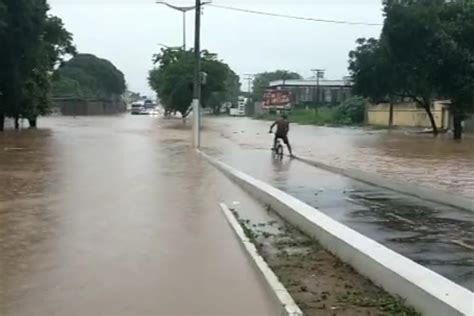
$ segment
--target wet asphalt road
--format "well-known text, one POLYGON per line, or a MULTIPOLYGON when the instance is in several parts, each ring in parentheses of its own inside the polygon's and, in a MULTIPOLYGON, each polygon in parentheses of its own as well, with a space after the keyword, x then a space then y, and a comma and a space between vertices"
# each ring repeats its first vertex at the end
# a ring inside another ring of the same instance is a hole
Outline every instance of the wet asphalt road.
MULTIPOLYGON (((460 143, 452 140, 449 135, 441 135, 435 138, 428 134, 421 135, 405 130, 388 131, 384 130, 372 130, 357 128, 336 128, 306 125, 300 125, 290 124, 290 139, 298 154, 341 168, 352 168, 371 173, 375 173, 395 179, 435 188, 474 199, 474 136, 466 136, 460 143)), ((242 148, 267 149, 271 140, 268 134, 268 129, 271 122, 242 118, 219 117, 206 120, 206 126, 217 131, 221 136, 239 144, 242 148)))
POLYGON ((158 120, 148 117, 133 117, 128 115, 119 117, 57 118, 41 119, 39 131, 6 132, 0 135, 0 316, 159 315, 176 316, 199 315, 276 315, 266 292, 221 213, 217 202, 239 200, 240 191, 190 149, 190 131, 163 126, 158 120))
MULTIPOLYGON (((238 143, 232 138, 226 138, 213 126, 208 133, 205 149, 214 156, 247 173, 263 180, 294 196, 363 234, 385 245, 395 251, 433 270, 470 290, 474 290, 474 213, 429 202, 366 184, 295 161, 285 158, 281 161, 273 159, 269 149, 262 149, 250 140, 246 144, 238 143)), ((268 139, 271 144, 271 134, 268 139)))

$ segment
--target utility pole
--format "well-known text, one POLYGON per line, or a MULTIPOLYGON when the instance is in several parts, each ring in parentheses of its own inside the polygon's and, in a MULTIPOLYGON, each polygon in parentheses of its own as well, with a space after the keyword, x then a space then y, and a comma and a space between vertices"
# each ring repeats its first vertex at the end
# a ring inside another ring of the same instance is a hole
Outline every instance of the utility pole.
MULTIPOLYGON (((317 82, 317 98, 316 102, 318 103, 321 101, 320 88, 320 79, 323 79, 324 77, 325 70, 323 69, 312 69, 311 71, 315 73, 316 78, 317 82)), ((318 105, 319 104, 314 105, 317 107, 318 105)))
POLYGON ((248 84, 248 91, 247 108, 247 114, 252 113, 253 113, 254 109, 252 109, 252 112, 249 112, 250 109, 249 109, 252 102, 252 85, 255 75, 251 74, 245 74, 245 80, 247 80, 248 84))
POLYGON ((247 80, 248 84, 248 91, 250 97, 252 90, 252 82, 255 76, 252 74, 245 74, 245 80, 247 80))
POLYGON ((193 144, 195 148, 200 148, 200 112, 201 90, 201 56, 200 41, 201 15, 201 0, 196 0, 195 11, 195 44, 194 51, 195 59, 194 80, 193 103, 192 101, 194 123, 193 126, 193 144))
POLYGON ((283 70, 283 81, 282 90, 285 90, 286 85, 286 81, 288 77, 288 74, 289 72, 285 70, 284 72, 283 70))

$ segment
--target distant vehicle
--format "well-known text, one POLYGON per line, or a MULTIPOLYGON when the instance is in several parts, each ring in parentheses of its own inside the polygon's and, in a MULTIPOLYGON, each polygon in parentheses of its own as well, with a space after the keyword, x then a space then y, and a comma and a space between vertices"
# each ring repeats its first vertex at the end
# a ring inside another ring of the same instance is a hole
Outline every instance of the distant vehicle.
POLYGON ((146 101, 141 101, 133 103, 132 106, 131 114, 134 115, 155 115, 159 114, 158 108, 157 104, 150 100, 144 100, 146 101))
POLYGON ((140 101, 132 103, 131 108, 131 114, 134 115, 141 114, 144 108, 144 103, 140 101))
POLYGON ((246 115, 246 111, 248 100, 247 98, 240 96, 242 97, 239 97, 237 108, 230 108, 230 115, 233 116, 244 116, 246 115))

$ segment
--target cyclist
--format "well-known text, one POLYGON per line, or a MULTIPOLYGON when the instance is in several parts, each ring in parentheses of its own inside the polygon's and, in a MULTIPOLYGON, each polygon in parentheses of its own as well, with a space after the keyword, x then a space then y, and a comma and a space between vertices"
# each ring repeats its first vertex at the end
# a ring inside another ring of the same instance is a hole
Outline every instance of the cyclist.
POLYGON ((288 148, 291 157, 295 157, 293 155, 291 146, 288 137, 289 127, 289 123, 288 118, 286 114, 282 114, 280 119, 276 121, 271 125, 269 133, 272 133, 273 128, 276 124, 277 128, 277 132, 276 130, 275 135, 273 149, 274 150, 276 149, 277 141, 278 139, 282 139, 288 148))

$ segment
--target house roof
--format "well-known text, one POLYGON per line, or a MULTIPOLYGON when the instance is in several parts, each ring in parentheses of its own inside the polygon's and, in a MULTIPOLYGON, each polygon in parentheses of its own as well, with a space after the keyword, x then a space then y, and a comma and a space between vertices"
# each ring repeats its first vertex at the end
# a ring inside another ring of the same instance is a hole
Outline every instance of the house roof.
MULTIPOLYGON (((289 80, 279 80, 273 81, 269 83, 269 87, 276 87, 285 85, 286 86, 317 86, 317 82, 316 79, 291 79, 289 80)), ((321 86, 333 86, 340 87, 340 86, 344 87, 351 86, 351 85, 350 81, 344 80, 330 80, 320 79, 319 84, 321 86)))

